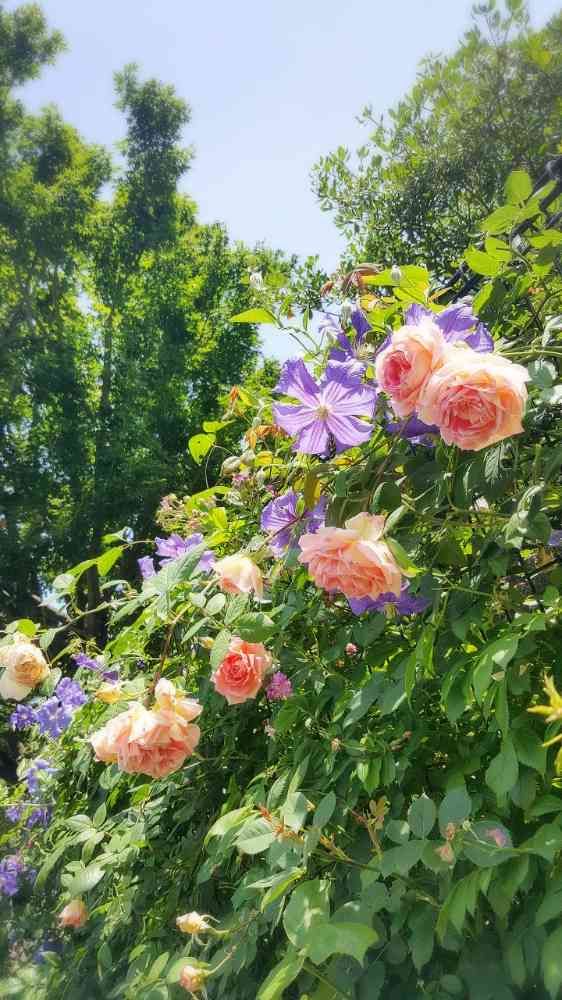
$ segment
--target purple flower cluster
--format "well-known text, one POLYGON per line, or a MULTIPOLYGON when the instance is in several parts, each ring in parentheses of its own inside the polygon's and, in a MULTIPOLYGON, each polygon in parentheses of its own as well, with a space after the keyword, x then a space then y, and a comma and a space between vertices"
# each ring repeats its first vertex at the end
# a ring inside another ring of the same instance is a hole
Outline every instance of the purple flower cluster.
POLYGON ((51 808, 48 806, 38 806, 33 808, 26 822, 27 828, 32 828, 37 825, 40 825, 44 827, 48 826, 51 818, 51 808))
POLYGON ((82 652, 77 654, 73 654, 72 658, 78 667, 89 669, 101 674, 104 680, 111 682, 116 682, 119 678, 119 673, 117 669, 113 669, 108 671, 104 669, 105 665, 102 658, 95 659, 82 652))
POLYGON ((39 707, 34 710, 34 721, 38 726, 41 734, 57 738, 68 728, 72 721, 75 711, 88 700, 80 685, 69 678, 63 678, 56 687, 54 695, 43 702, 39 707))
POLYGON ((22 815, 24 811, 24 805, 19 803, 14 804, 5 808, 5 814, 6 818, 12 822, 18 822, 22 815))
POLYGON ((349 598, 348 603, 353 613, 359 615, 367 611, 374 611, 383 612, 387 606, 392 606, 400 616, 423 613, 429 606, 431 602, 422 596, 412 595, 406 583, 402 589, 401 593, 398 597, 392 593, 381 594, 376 600, 368 597, 357 599, 349 598))
POLYGON ((556 529, 551 532, 548 543, 549 547, 557 548, 562 547, 562 529, 556 529))
POLYGON ((21 730, 29 727, 35 724, 37 720, 35 711, 29 704, 18 704, 10 716, 10 724, 12 729, 17 730, 21 730))
POLYGON ((56 695, 60 701, 69 707, 78 708, 82 706, 88 699, 79 683, 67 677, 63 677, 59 682, 55 690, 56 695))
POLYGON ((372 424, 358 417, 372 418, 376 401, 376 392, 374 388, 362 384, 352 366, 333 361, 328 363, 324 377, 319 384, 313 379, 301 359, 287 361, 283 367, 281 377, 275 391, 298 400, 299 404, 276 404, 273 408, 274 422, 296 439, 292 450, 308 454, 323 454, 329 451, 331 445, 339 452, 367 441, 373 432, 372 424))
POLYGON ((263 530, 270 534, 269 545, 275 556, 280 558, 288 547, 296 547, 299 536, 305 531, 313 533, 324 524, 327 502, 325 496, 321 498, 312 510, 305 511, 301 514, 297 513, 298 496, 294 491, 290 491, 282 496, 272 500, 264 507, 261 517, 261 526, 263 530))
MULTIPOLYGON (((184 555, 203 542, 203 535, 197 532, 186 538, 174 533, 167 539, 156 537, 156 554, 160 558, 161 566, 167 565, 184 555)), ((147 579, 155 575, 157 571, 153 557, 146 556, 137 560, 142 578, 147 579)), ((205 550, 202 555, 197 567, 203 572, 211 572, 215 561, 214 553, 210 550, 205 550)))
POLYGON ((280 700, 284 700, 290 697, 293 692, 292 684, 289 678, 281 671, 277 671, 273 675, 265 691, 267 698, 271 701, 280 700))
POLYGON ((0 861, 0 894, 11 897, 16 895, 20 887, 20 876, 24 873, 25 867, 22 858, 18 855, 8 855, 0 861))
POLYGON ((49 762, 41 758, 36 758, 30 765, 26 774, 25 778, 28 790, 32 797, 37 797, 40 791, 42 780, 40 776, 42 774, 49 776, 55 773, 57 769, 52 767, 49 762))

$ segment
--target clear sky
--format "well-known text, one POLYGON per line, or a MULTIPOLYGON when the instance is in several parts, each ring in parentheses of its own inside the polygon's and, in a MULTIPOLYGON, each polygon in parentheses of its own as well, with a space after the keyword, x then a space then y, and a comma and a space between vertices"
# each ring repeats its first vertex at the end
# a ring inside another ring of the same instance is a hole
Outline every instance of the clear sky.
MULTIPOLYGON (((201 221, 224 221, 231 236, 252 245, 259 241, 298 255, 318 254, 327 271, 336 267, 341 242, 329 215, 321 212, 310 190, 309 173, 317 158, 342 144, 354 148, 363 141, 363 131, 354 118, 368 102, 381 114, 401 96, 415 80, 417 62, 430 51, 450 51, 469 22, 471 0, 276 0, 50 0, 39 0, 51 25, 63 31, 69 50, 23 90, 26 103, 33 109, 53 101, 86 138, 110 147, 123 136, 123 118, 114 107, 113 73, 128 62, 137 61, 143 74, 171 82, 193 108, 193 119, 186 131, 186 144, 194 143, 197 159, 182 185, 198 202, 201 221)), ((540 24, 560 8, 560 0, 531 0, 532 21, 540 24)), ((18 6, 17 0, 8 0, 7 9, 18 6)))

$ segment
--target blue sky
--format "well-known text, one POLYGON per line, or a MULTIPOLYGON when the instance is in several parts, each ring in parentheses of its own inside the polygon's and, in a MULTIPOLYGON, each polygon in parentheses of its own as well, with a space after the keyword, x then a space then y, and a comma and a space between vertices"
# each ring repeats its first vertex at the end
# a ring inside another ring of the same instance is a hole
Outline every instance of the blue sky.
MULTIPOLYGON (((336 267, 341 240, 329 216, 321 212, 310 190, 309 173, 318 158, 341 144, 354 148, 363 141, 363 131, 354 118, 368 102, 381 114, 414 82, 418 61, 430 51, 451 51, 468 22, 472 0, 370 0, 241 0, 198 0, 42 0, 41 5, 51 25, 63 31, 69 50, 24 89, 25 100, 32 109, 53 101, 86 138, 110 147, 123 136, 123 119, 113 105, 113 73, 129 61, 139 62, 143 74, 171 82, 193 108, 193 119, 186 132, 186 142, 196 147, 196 159, 182 186, 198 201, 201 221, 224 221, 233 239, 241 239, 250 245, 262 240, 272 246, 302 255, 317 254, 328 271, 336 267)), ((542 23, 560 7, 560 0, 530 0, 534 23, 542 23)), ((19 4, 9 0, 8 10, 19 4)))

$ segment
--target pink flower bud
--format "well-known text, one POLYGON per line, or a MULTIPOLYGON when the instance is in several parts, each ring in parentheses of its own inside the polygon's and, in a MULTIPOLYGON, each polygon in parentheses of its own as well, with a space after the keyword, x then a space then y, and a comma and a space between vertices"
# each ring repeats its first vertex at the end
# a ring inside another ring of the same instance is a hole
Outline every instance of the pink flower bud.
POLYGON ((346 644, 345 651, 348 656, 352 656, 354 655, 358 652, 358 648, 354 643, 350 642, 346 644))
POLYGON ((58 918, 60 928, 71 928, 78 929, 84 926, 88 920, 89 914, 84 902, 80 899, 74 899, 64 907, 58 918))
POLYGON ((204 982, 207 977, 205 970, 187 963, 183 967, 180 975, 179 984, 188 992, 192 994, 199 992, 203 988, 204 982))

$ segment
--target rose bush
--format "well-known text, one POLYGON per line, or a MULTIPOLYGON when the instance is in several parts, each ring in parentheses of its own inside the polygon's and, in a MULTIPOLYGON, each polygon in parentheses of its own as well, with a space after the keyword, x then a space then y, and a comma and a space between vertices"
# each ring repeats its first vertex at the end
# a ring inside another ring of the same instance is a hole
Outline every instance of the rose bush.
POLYGON ((327 286, 324 321, 294 323, 289 290, 254 280, 255 308, 233 321, 270 322, 297 338, 306 355, 286 364, 275 392, 236 387, 225 396, 225 412, 206 434, 209 449, 226 425, 242 445, 223 465, 224 478, 196 496, 166 498, 159 512, 158 567, 150 544, 116 531, 99 557, 82 562, 52 583, 63 618, 49 629, 26 620, 10 624, 0 650, 9 657, 16 634, 49 661, 49 673, 18 702, 7 688, 1 718, 21 739, 20 781, 4 794, 0 867, 6 971, 0 989, 9 996, 162 1000, 188 995, 266 1000, 364 1000, 464 996, 474 1000, 557 997, 562 987, 562 836, 561 503, 562 434, 560 233, 545 208, 553 183, 530 196, 530 180, 518 170, 508 181, 509 203, 482 222, 483 244, 466 252, 477 292, 459 303, 420 266, 360 267, 327 286), (83 628, 82 578, 95 567, 104 585, 107 643, 98 649, 83 628), (140 566, 135 586, 110 574, 124 553, 132 551, 140 566), (525 222, 526 242, 510 233, 525 222))

